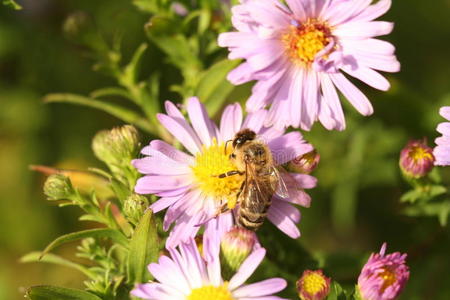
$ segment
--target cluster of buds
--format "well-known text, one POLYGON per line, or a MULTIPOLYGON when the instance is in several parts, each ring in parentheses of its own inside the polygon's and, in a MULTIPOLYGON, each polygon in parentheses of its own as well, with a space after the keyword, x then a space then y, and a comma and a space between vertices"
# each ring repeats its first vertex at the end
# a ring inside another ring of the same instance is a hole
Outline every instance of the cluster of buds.
POLYGON ((435 158, 433 154, 433 149, 427 145, 427 143, 425 139, 421 140, 413 140, 409 141, 407 145, 402 149, 400 156, 399 164, 403 174, 406 178, 417 179, 422 178, 428 174, 432 170, 434 166, 435 158))
POLYGON ((47 196, 49 200, 61 200, 72 199, 76 192, 75 191, 69 178, 62 174, 51 174, 47 179, 44 185, 44 192, 46 196, 47 196))
POLYGON ((242 263, 250 254, 254 248, 256 241, 256 236, 254 232, 241 227, 234 227, 224 235, 221 240, 220 247, 220 259, 222 268, 223 276, 228 279, 238 270, 242 263))
POLYGON ((98 132, 94 138, 92 144, 93 151, 97 158, 105 163, 109 168, 113 174, 120 178, 124 177, 128 177, 130 171, 135 169, 131 165, 131 160, 135 158, 140 147, 138 130, 130 125, 126 125, 121 127, 115 128, 98 132))
POLYGON ((134 225, 137 225, 144 214, 149 205, 148 199, 145 196, 136 194, 131 194, 126 200, 125 198, 123 209, 124 216, 126 217, 128 221, 134 225))
POLYGON ((316 168, 319 163, 320 159, 320 156, 316 150, 311 151, 298 157, 297 157, 288 163, 288 170, 297 173, 305 174, 309 174, 316 168))

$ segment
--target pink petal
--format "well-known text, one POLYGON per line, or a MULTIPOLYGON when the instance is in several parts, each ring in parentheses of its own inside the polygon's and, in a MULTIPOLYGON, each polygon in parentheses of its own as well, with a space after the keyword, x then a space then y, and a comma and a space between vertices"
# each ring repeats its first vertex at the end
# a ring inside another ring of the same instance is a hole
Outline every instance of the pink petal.
POLYGON ((363 39, 384 35, 391 33, 394 25, 390 22, 382 21, 374 21, 370 22, 353 22, 345 23, 336 27, 336 28, 333 32, 334 35, 340 38, 363 39))
POLYGON ((277 205, 272 205, 269 209, 268 213, 267 218, 282 231, 290 237, 294 239, 300 237, 300 233, 295 223, 278 208, 277 205))
POLYGON ((443 122, 445 123, 441 123, 438 125, 436 130, 440 133, 446 136, 450 136, 450 122, 443 122))
POLYGON ((176 139, 180 141, 187 150, 193 154, 195 154, 200 151, 201 145, 200 141, 193 130, 187 123, 186 121, 179 120, 163 114, 157 114, 157 117, 160 122, 176 139))
POLYGON ((266 280, 247 285, 242 286, 237 289, 233 291, 233 296, 238 298, 245 297, 254 297, 271 295, 280 291, 284 289, 287 285, 286 279, 278 278, 272 278, 266 280))
POLYGON ((370 102, 367 98, 362 92, 340 73, 334 74, 329 74, 333 82, 337 87, 355 108, 363 115, 371 115, 373 112, 373 108, 370 102))
POLYGON ((183 115, 180 111, 175 104, 170 101, 165 101, 165 109, 167 113, 170 117, 177 118, 183 120, 184 120, 184 116, 183 115))
POLYGON ((216 137, 215 135, 216 129, 215 131, 215 126, 209 118, 205 108, 203 104, 195 97, 188 98, 187 110, 189 117, 193 127, 197 134, 200 139, 201 143, 204 145, 210 146, 212 142, 212 139, 216 137))
POLYGON ((307 15, 301 1, 295 0, 286 0, 286 2, 296 18, 297 19, 300 21, 304 21, 307 19, 307 15))
POLYGON ((242 128, 248 128, 253 130, 254 132, 259 133, 264 124, 267 115, 267 111, 265 110, 261 110, 248 114, 242 126, 242 128))
POLYGON ((227 78, 232 84, 237 85, 253 80, 253 71, 249 64, 245 62, 241 64, 237 67, 228 73, 227 78))
MULTIPOLYGON (((194 159, 193 157, 177 149, 171 145, 163 141, 159 140, 155 140, 150 143, 150 147, 157 151, 174 160, 184 164, 188 164, 189 165, 193 163, 194 159)), ((146 146, 142 151, 143 154, 152 155, 153 152, 144 152, 144 150, 148 148, 146 146)))
POLYGON ((167 157, 160 155, 159 157, 157 156, 145 157, 141 159, 136 159, 132 161, 132 164, 140 173, 145 174, 171 175, 179 175, 191 173, 191 170, 189 166, 169 159, 167 157))
POLYGON ((321 80, 321 86, 323 95, 322 100, 326 102, 331 109, 334 120, 336 120, 336 129, 340 130, 344 130, 346 125, 345 119, 341 104, 339 100, 339 97, 333 84, 329 76, 325 74, 321 74, 320 78, 321 80))
POLYGON ((377 72, 369 68, 365 67, 359 67, 355 70, 352 70, 352 68, 347 66, 343 66, 345 67, 340 68, 350 75, 377 89, 384 91, 386 91, 390 88, 390 84, 387 80, 387 79, 377 72))
POLYGON ((301 155, 309 152, 313 150, 313 147, 309 144, 305 143, 300 133, 298 132, 291 132, 289 133, 274 139, 268 142, 268 145, 272 152, 273 157, 277 165, 283 164, 301 155))
POLYGON ((158 263, 151 263, 148 267, 149 272, 161 283, 168 286, 180 291, 185 294, 189 294, 191 289, 184 275, 176 264, 171 259, 166 256, 160 256, 158 263))
POLYGON ((240 130, 242 123, 243 115, 242 110, 240 104, 236 103, 235 104, 227 106, 224 111, 220 123, 220 131, 223 141, 226 141, 232 139, 236 133, 240 130))
POLYGON ((366 9, 358 16, 357 16, 353 19, 356 21, 370 21, 375 19, 382 15, 383 15, 390 9, 391 5, 391 0, 381 0, 376 3, 375 4, 370 6, 366 9))
POLYGON ((295 127, 299 127, 301 119, 302 111, 302 102, 304 101, 303 96, 303 87, 305 83, 304 81, 305 73, 304 69, 300 68, 297 68, 293 75, 288 97, 289 99, 291 108, 290 113, 291 125, 295 127))
POLYGON ((176 189, 188 185, 192 182, 191 176, 183 175, 179 175, 175 176, 171 175, 146 175, 146 176, 139 178, 136 184, 135 188, 135 192, 141 194, 152 194, 167 190, 176 189))
POLYGON ((445 107, 441 107, 439 113, 440 115, 450 121, 450 106, 443 106, 445 107))
POLYGON ((237 272, 231 279, 229 282, 229 290, 233 290, 242 285, 253 273, 259 265, 263 259, 265 255, 266 251, 263 247, 252 252, 246 259, 242 264, 237 272))
POLYGON ((171 197, 163 197, 159 199, 154 203, 150 206, 150 207, 154 213, 156 213, 170 206, 176 202, 182 197, 180 196, 175 196, 171 197))

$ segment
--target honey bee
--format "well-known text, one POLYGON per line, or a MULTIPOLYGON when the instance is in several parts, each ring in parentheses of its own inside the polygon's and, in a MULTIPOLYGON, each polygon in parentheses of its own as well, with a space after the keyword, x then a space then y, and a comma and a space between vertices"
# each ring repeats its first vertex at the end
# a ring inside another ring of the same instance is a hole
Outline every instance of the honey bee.
MULTIPOLYGON (((256 231, 263 223, 272 202, 272 198, 274 193, 283 198, 288 198, 286 185, 278 170, 275 166, 271 151, 267 145, 262 141, 258 140, 255 132, 249 129, 243 129, 236 134, 233 140, 227 141, 232 143, 233 151, 229 157, 237 169, 218 175, 219 178, 224 178, 236 175, 243 175, 245 178, 237 195, 236 202, 239 205, 235 216, 236 224, 249 230, 256 231)), ((227 210, 222 207, 222 212, 227 210)))

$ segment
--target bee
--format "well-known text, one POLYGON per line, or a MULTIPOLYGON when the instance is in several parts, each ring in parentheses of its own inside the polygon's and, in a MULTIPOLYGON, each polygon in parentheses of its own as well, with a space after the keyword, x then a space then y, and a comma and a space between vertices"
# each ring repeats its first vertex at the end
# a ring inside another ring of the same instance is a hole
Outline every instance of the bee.
MULTIPOLYGON (((243 175, 245 178, 237 195, 236 202, 238 206, 235 217, 236 224, 249 230, 256 231, 263 223, 272 202, 273 195, 276 194, 283 198, 287 198, 288 196, 286 185, 277 168, 274 164, 274 160, 270 148, 262 141, 258 140, 255 132, 249 129, 243 129, 236 134, 233 140, 228 141, 225 146, 225 150, 229 141, 232 142, 233 151, 229 157, 237 169, 218 175, 219 178, 224 178, 236 175, 243 175)), ((222 207, 222 213, 231 207, 226 208, 222 207)))

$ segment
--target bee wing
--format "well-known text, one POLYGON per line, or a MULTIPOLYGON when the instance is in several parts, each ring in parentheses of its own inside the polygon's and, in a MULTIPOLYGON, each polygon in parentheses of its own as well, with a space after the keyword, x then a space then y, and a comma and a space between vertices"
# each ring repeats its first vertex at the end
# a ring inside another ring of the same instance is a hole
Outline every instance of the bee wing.
POLYGON ((309 207, 311 199, 309 195, 305 192, 303 188, 295 177, 295 176, 300 174, 292 174, 285 170, 282 166, 277 167, 278 175, 282 178, 280 182, 285 186, 281 189, 284 190, 287 197, 283 197, 278 193, 276 193, 277 196, 285 199, 289 198, 290 203, 291 202, 305 207, 309 207))
POLYGON ((265 203, 265 199, 268 192, 268 187, 261 185, 258 180, 254 167, 250 164, 246 164, 246 171, 245 192, 243 196, 251 200, 254 207, 258 206, 261 203, 265 203))
POLYGON ((282 198, 287 198, 289 197, 288 186, 285 180, 286 177, 287 179, 287 176, 281 176, 280 171, 284 173, 288 173, 281 167, 273 167, 271 173, 272 171, 272 176, 273 176, 277 179, 271 182, 273 190, 274 190, 276 195, 282 198))

